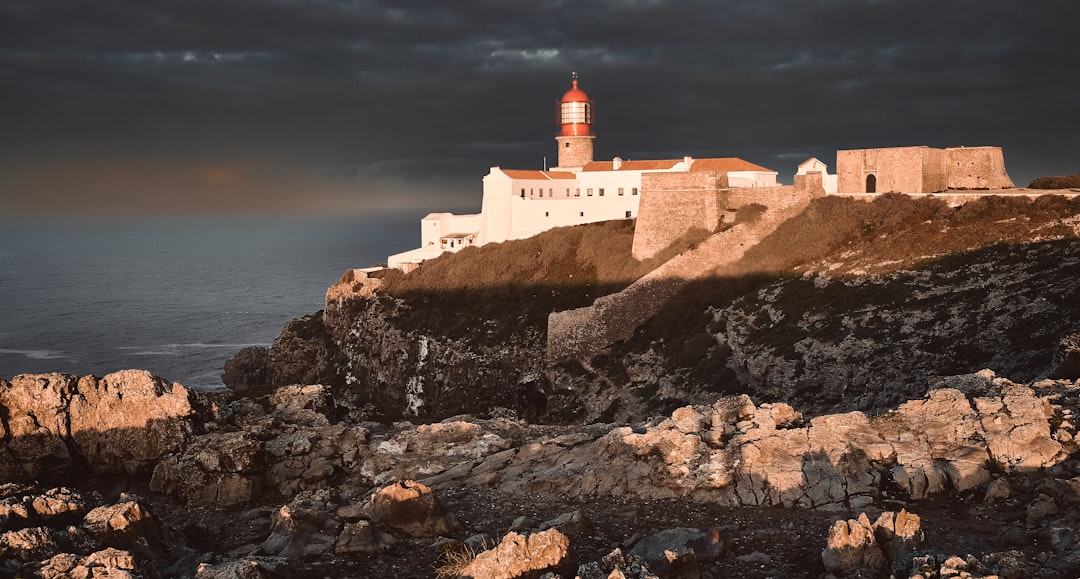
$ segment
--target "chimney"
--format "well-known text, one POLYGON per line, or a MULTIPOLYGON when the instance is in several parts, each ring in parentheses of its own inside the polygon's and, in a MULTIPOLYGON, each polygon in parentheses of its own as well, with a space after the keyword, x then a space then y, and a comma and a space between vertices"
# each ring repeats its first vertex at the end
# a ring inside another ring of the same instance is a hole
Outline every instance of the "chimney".
POLYGON ((623 159, 617 156, 613 158, 613 162, 612 169, 614 170, 618 170, 622 167, 623 159))

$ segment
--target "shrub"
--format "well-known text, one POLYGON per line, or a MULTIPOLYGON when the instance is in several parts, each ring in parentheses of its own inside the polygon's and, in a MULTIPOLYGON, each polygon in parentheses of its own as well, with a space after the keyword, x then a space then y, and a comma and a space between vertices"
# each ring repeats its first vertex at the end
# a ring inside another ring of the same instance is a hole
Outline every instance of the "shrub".
POLYGON ((1080 173, 1067 176, 1045 176, 1034 179, 1029 185, 1029 188, 1036 189, 1065 189, 1080 188, 1080 173))

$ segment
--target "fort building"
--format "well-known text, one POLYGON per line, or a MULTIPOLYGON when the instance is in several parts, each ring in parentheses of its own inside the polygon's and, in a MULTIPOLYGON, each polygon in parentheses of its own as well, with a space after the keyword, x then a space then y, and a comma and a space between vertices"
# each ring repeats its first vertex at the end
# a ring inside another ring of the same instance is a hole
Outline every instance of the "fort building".
POLYGON ((1005 170, 1002 149, 998 147, 956 147, 941 149, 922 146, 844 150, 837 151, 837 177, 839 193, 938 193, 953 190, 989 190, 1010 189, 1015 186, 1005 170))
POLYGON ((548 170, 504 169, 495 165, 484 178, 481 211, 477 214, 432 213, 421 219, 421 247, 388 257, 388 266, 410 271, 425 260, 464 248, 532 236, 556 227, 637 217, 644 175, 663 173, 704 173, 719 175, 726 187, 775 187, 777 172, 738 158, 718 158, 696 159, 687 155, 680 159, 634 160, 617 157, 602 161, 594 160, 594 104, 580 87, 575 74, 571 88, 556 102, 558 165, 548 170))

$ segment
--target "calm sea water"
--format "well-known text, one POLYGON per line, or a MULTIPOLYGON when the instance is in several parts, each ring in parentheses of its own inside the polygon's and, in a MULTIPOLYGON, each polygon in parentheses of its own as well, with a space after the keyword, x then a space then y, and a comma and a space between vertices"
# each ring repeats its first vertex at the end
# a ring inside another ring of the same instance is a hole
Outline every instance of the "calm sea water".
POLYGON ((167 379, 198 389, 220 389, 223 362, 246 345, 269 345, 287 320, 322 309, 325 291, 348 268, 384 263, 387 255, 415 247, 419 244, 419 211, 344 216, 7 218, 0 225, 0 379, 23 373, 58 372, 101 375, 125 368, 147 369, 167 379))

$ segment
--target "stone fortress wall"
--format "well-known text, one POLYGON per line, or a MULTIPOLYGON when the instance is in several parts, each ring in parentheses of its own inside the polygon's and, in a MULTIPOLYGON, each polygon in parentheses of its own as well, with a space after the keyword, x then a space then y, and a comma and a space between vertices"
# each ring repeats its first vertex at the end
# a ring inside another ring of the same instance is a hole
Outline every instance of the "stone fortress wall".
POLYGON ((725 175, 715 172, 696 173, 657 173, 643 176, 642 197, 634 239, 634 256, 640 260, 652 257, 691 230, 697 228, 714 233, 693 248, 673 258, 618 293, 600 297, 590 306, 548 314, 547 361, 551 363, 575 357, 586 357, 618 341, 629 339, 637 329, 660 310, 668 300, 690 281, 712 274, 721 273, 778 226, 804 209, 813 198, 825 195, 820 172, 799 176, 794 186, 727 189, 725 175), (735 222, 732 218, 739 209, 758 204, 764 211, 747 222, 735 222))
POLYGON ((943 192, 951 190, 993 190, 1014 188, 1013 183, 1005 170, 1002 149, 998 147, 955 147, 942 149, 920 146, 867 149, 837 150, 838 192, 843 193, 881 193, 892 192, 921 194, 943 192))

